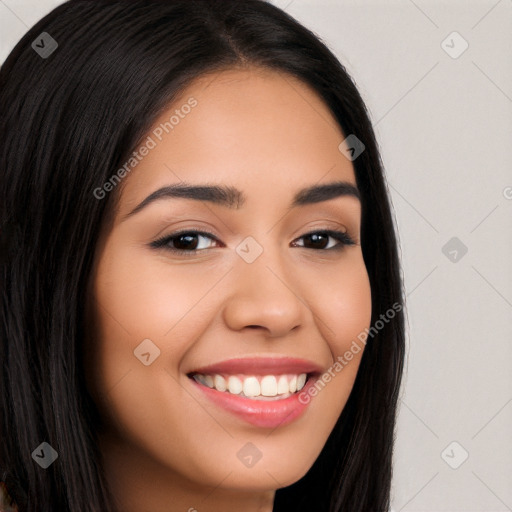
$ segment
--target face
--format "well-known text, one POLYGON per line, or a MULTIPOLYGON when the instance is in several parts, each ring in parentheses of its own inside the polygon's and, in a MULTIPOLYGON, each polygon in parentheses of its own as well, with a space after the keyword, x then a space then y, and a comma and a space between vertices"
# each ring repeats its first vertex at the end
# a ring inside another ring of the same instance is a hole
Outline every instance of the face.
POLYGON ((98 244, 92 281, 92 328, 87 367, 88 385, 105 421, 105 429, 121 448, 188 483, 254 490, 274 489, 294 483, 305 474, 319 454, 342 411, 354 383, 362 351, 340 370, 333 366, 371 322, 371 292, 360 244, 361 208, 352 163, 337 149, 345 137, 325 104, 310 88, 288 75, 258 69, 222 71, 198 78, 160 117, 142 142, 148 149, 124 177, 116 215, 98 244), (317 385, 326 371, 332 377, 317 385), (147 200, 156 190, 170 188, 147 200))

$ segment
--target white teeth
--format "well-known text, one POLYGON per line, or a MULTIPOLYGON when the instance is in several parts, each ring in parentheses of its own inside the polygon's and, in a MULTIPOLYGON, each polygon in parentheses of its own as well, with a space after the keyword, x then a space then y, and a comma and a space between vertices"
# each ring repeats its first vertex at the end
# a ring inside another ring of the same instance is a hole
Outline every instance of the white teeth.
POLYGON ((260 385, 261 387, 261 395, 269 397, 277 395, 277 384, 276 377, 272 375, 268 375, 263 378, 260 385))
POLYGON ((301 390, 305 385, 307 378, 307 374, 303 373, 298 375, 267 375, 259 377, 253 376, 226 376, 218 374, 211 375, 203 374, 195 374, 194 379, 201 384, 219 391, 261 400, 276 400, 286 398, 292 394, 301 390))
POLYGON ((299 391, 304 387, 306 380, 306 374, 300 374, 297 379, 297 391, 299 391))
POLYGON ((222 391, 226 391, 227 388, 225 378, 220 375, 215 375, 213 380, 214 386, 217 390, 222 391))
POLYGON ((256 377, 249 377, 244 379, 243 386, 243 392, 245 396, 250 397, 255 397, 261 395, 261 390, 259 382, 256 377))
POLYGON ((297 388, 297 377, 295 376, 293 376, 289 383, 289 388, 291 393, 292 393, 296 392, 297 388))
POLYGON ((230 393, 235 394, 239 394, 243 391, 243 386, 242 382, 238 377, 234 376, 230 376, 228 380, 228 388, 230 393))
POLYGON ((279 377, 279 380, 277 384, 277 394, 282 394, 289 393, 290 391, 289 385, 286 376, 283 375, 279 377))

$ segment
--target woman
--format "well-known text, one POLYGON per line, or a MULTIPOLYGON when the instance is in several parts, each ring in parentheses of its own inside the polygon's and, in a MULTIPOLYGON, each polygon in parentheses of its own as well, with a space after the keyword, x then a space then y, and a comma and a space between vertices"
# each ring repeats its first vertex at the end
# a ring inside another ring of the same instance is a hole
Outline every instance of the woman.
POLYGON ((389 510, 394 423, 404 355, 402 288, 393 219, 374 133, 362 100, 345 69, 317 37, 279 9, 261 0, 69 1, 54 10, 27 33, 12 52, 0 71, 1 145, 1 338, 2 359, 0 475, 19 510, 122 511, 224 510, 267 511, 385 511, 389 510))

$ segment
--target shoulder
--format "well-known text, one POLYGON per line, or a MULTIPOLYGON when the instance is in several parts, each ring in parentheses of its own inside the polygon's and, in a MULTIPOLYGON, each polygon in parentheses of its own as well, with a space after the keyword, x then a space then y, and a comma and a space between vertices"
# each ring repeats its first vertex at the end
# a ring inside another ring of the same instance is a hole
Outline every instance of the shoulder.
POLYGON ((14 503, 12 499, 9 495, 5 483, 0 481, 0 512, 17 512, 18 510, 14 503))

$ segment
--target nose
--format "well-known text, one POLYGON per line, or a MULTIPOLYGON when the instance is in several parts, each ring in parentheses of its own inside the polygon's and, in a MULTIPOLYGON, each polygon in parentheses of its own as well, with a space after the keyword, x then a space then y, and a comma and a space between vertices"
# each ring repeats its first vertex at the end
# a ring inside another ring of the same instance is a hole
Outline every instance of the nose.
POLYGON ((283 337, 304 324, 308 308, 297 290, 296 277, 282 266, 277 265, 262 256, 252 263, 247 263, 242 260, 238 261, 231 277, 233 284, 231 288, 232 292, 226 301, 223 311, 223 318, 229 328, 236 331, 241 331, 245 329, 262 329, 267 337, 283 337))

